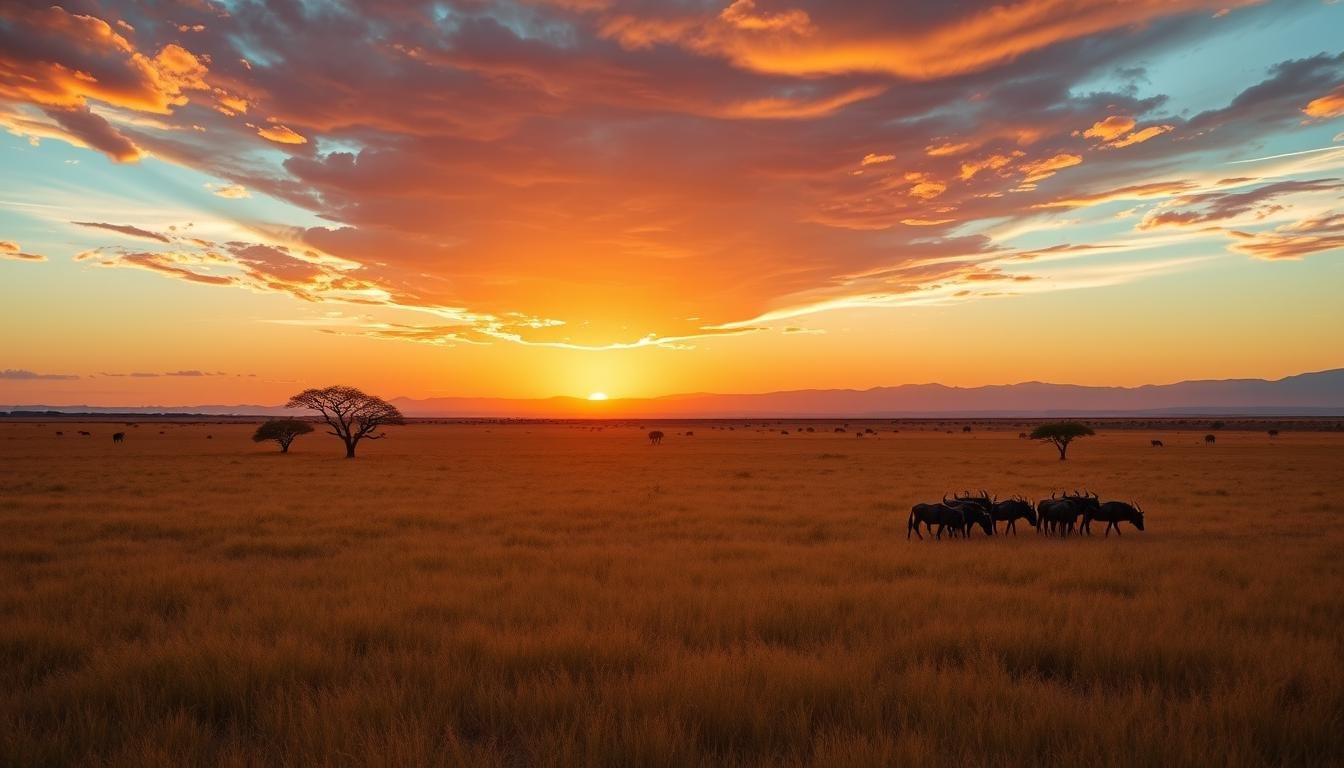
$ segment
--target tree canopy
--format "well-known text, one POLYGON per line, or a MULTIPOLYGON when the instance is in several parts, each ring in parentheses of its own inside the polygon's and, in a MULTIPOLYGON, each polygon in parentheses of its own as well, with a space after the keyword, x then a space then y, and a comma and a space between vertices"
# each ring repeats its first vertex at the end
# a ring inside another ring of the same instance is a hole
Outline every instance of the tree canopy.
POLYGON ((354 458, 357 444, 364 439, 376 440, 386 436, 377 430, 384 426, 405 424, 405 418, 397 408, 381 398, 363 392, 357 388, 346 386, 331 386, 324 388, 310 388, 293 396, 287 403, 288 408, 306 408, 316 411, 322 420, 329 428, 328 433, 340 438, 346 447, 346 458, 354 458))
POLYGON ((252 438, 254 442, 275 441, 279 444, 282 453, 287 453, 292 442, 297 436, 310 433, 314 431, 312 426, 306 422, 296 419, 278 419, 268 421, 260 425, 252 438))
POLYGON ((1043 424, 1035 428, 1030 435, 1031 439, 1051 442, 1059 450, 1059 457, 1061 461, 1065 460, 1068 446, 1076 438, 1094 435, 1094 430, 1085 424, 1075 421, 1065 421, 1043 424))

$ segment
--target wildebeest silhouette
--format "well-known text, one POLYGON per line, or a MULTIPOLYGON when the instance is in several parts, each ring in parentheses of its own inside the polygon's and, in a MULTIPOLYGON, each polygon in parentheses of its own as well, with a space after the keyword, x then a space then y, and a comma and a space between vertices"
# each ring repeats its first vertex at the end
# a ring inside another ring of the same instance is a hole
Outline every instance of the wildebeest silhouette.
POLYGON ((63 436, 65 432, 61 431, 56 431, 56 436, 63 436))
POLYGON ((78 433, 81 436, 91 436, 91 432, 82 430, 79 430, 78 433))
POLYGON ((1027 523, 1034 527, 1038 526, 1038 517, 1035 509, 1030 502, 1025 499, 1016 497, 1001 501, 995 502, 989 511, 996 531, 998 521, 1006 521, 1005 534, 1011 530, 1016 535, 1015 520, 1022 518, 1026 519, 1027 523))
POLYGON ((1151 440, 1151 447, 1164 447, 1163 441, 1159 440, 1151 440))
POLYGON ((1216 441, 1216 436, 1212 434, 1206 434, 1204 437, 1204 444, 1214 444, 1216 441))
POLYGON ((1094 520, 1107 521, 1107 525, 1104 536, 1108 536, 1112 528, 1116 529, 1117 535, 1121 535, 1120 522, 1129 521, 1140 531, 1144 530, 1143 511, 1135 505, 1117 501, 1109 501, 1101 504, 1094 510, 1086 510, 1083 515, 1081 530, 1090 535, 1090 523, 1094 520))
POLYGON ((112 439, 114 443, 123 443, 125 439, 125 432, 117 432, 112 435, 112 439))
POLYGON ((648 437, 652 445, 659 445, 664 437, 664 433, 657 430, 655 430, 648 433, 648 437))
POLYGON ((937 526, 935 538, 940 540, 944 530, 950 529, 949 535, 953 535, 964 529, 965 521, 964 511, 961 505, 941 503, 928 504, 923 503, 913 505, 908 523, 907 540, 912 532, 922 540, 923 536, 918 529, 922 522, 926 527, 926 531, 933 533, 933 526, 937 526))
POLYGON ((1276 437, 1280 434, 1278 429, 1269 429, 1268 432, 1268 436, 1272 438, 1272 437, 1276 437))
POLYGON ((1090 511, 1095 513, 1099 506, 1099 501, 1094 493, 1076 491, 1071 495, 1057 496, 1053 493, 1051 498, 1038 502, 1037 507, 1039 518, 1038 532, 1066 537, 1074 531, 1079 517, 1090 511))

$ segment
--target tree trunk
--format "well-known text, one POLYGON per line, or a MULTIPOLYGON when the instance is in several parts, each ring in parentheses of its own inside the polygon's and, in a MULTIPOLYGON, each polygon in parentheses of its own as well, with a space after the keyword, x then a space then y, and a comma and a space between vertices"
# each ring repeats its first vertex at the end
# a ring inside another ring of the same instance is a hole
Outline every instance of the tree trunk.
POLYGON ((350 459, 355 458, 355 442, 351 441, 346 441, 346 445, 347 451, 345 458, 350 459))
POLYGON ((1066 460, 1066 452, 1068 445, 1067 441, 1062 443, 1058 443, 1057 445, 1059 452, 1059 460, 1062 461, 1066 460))
POLYGON ((281 450, 282 454, 287 453, 289 448, 289 444, 285 442, 281 442, 281 450))

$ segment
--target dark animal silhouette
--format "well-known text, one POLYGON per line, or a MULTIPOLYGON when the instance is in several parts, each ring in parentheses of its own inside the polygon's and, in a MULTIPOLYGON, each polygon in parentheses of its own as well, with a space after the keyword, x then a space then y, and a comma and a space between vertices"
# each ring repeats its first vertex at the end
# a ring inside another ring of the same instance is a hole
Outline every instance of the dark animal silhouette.
POLYGON ((62 431, 58 431, 54 434, 56 434, 56 436, 63 436, 64 434, 64 432, 62 431))
POLYGON ((1081 493, 1076 491, 1073 495, 1066 495, 1058 497, 1053 493, 1051 498, 1038 503, 1037 508, 1039 517, 1038 532, 1066 537, 1075 531, 1079 517, 1089 510, 1095 511, 1099 505, 1096 495, 1085 492, 1081 493))
POLYGON ((1030 502, 1025 499, 1015 497, 1003 501, 995 502, 991 508, 990 513, 996 533, 998 521, 1006 521, 1005 534, 1010 531, 1016 534, 1015 521, 1019 519, 1025 519, 1030 526, 1037 527, 1039 518, 1036 511, 1030 502))
POLYGON ((1112 528, 1116 529, 1117 535, 1121 535, 1120 522, 1130 522, 1140 531, 1145 530, 1142 510, 1136 506, 1114 500, 1099 504, 1096 510, 1089 509, 1084 512, 1082 520, 1081 529, 1084 533, 1091 534, 1090 523, 1094 520, 1105 521, 1107 525, 1104 536, 1108 536, 1112 528))
POLYGON ((91 433, 89 431, 79 430, 78 433, 81 436, 91 436, 91 433))
POLYGON ((1164 447, 1163 441, 1159 440, 1151 440, 1151 447, 1164 447))
POLYGON ((648 433, 648 437, 652 445, 659 445, 664 437, 664 433, 657 430, 655 430, 648 433))
POLYGON ((1268 432, 1268 436, 1272 438, 1272 437, 1276 437, 1280 434, 1278 429, 1269 429, 1268 432))
MULTIPOLYGON (((932 526, 937 526, 935 538, 940 540, 946 530, 950 536, 969 533, 969 526, 975 522, 980 522, 975 514, 978 510, 971 506, 953 502, 947 503, 923 504, 914 504, 908 523, 907 540, 912 532, 922 540, 923 536, 919 530, 920 522, 924 524, 927 531, 932 533, 932 526)), ((992 527, 987 520, 982 523, 986 528, 986 534, 992 534, 992 527)))
POLYGON ((1214 444, 1216 441, 1216 436, 1212 434, 1206 434, 1204 437, 1205 444, 1214 444))
POLYGON ((125 432, 117 432, 112 435, 112 439, 114 443, 123 443, 125 439, 125 432))

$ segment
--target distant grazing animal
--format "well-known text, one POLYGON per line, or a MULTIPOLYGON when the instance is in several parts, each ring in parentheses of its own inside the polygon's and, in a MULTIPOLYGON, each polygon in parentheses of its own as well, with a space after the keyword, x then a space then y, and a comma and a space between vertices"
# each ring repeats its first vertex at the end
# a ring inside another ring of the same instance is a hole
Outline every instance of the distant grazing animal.
POLYGON ((209 434, 207 434, 206 437, 206 439, 212 439, 213 436, 209 434))
POLYGON ((1130 521, 1140 532, 1144 530, 1143 512, 1138 506, 1116 501, 1110 501, 1099 504, 1095 510, 1091 509, 1084 511, 1081 529, 1084 533, 1091 534, 1090 524, 1093 520, 1106 521, 1107 525, 1104 536, 1108 536, 1112 528, 1116 529, 1117 535, 1121 535, 1120 522, 1130 521))
POLYGON ((846 429, 842 427, 836 427, 834 430, 835 433, 842 433, 846 432, 846 429))
POLYGON ((1163 441, 1159 440, 1151 440, 1151 447, 1164 447, 1163 441))
POLYGON ((125 439, 125 432, 117 432, 112 435, 112 439, 114 443, 123 443, 125 439))
POLYGON ((82 430, 79 430, 78 433, 81 436, 91 436, 91 432, 82 430))
POLYGON ((688 431, 684 434, 687 436, 694 436, 695 433, 692 431, 688 431))
POLYGON ((664 437, 664 433, 657 430, 655 430, 648 433, 648 437, 652 445, 659 445, 664 437))
POLYGON ((1269 429, 1268 432, 1268 436, 1272 438, 1272 437, 1276 437, 1280 434, 1278 429, 1269 429))
POLYGON ((1016 535, 1015 520, 1022 518, 1026 519, 1027 523, 1034 527, 1038 526, 1038 515, 1031 503, 1025 499, 1016 497, 994 503, 989 512, 997 532, 997 522, 1006 520, 1005 534, 1011 530, 1016 535))
POLYGON ((1028 436, 1026 432, 1019 432, 1018 437, 1020 439, 1027 439, 1028 436))
POLYGON ((1212 434, 1206 434, 1204 437, 1205 444, 1214 444, 1216 441, 1216 436, 1212 434))
POLYGON ((62 431, 58 431, 54 434, 56 434, 56 436, 63 436, 64 434, 64 432, 62 431))

